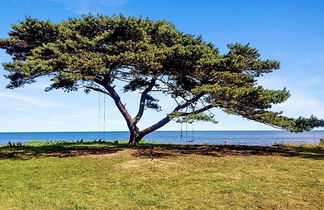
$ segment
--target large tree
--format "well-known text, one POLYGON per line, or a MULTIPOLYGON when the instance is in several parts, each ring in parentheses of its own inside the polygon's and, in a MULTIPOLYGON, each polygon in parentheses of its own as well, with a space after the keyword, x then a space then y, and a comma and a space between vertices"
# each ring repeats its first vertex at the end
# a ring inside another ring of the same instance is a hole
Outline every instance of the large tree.
POLYGON ((68 91, 76 91, 83 87, 87 92, 96 91, 110 96, 127 123, 130 134, 129 145, 136 145, 147 134, 160 128, 172 120, 183 121, 192 121, 199 120, 215 122, 213 114, 206 112, 215 107, 219 108, 230 114, 240 115, 248 119, 296 132, 307 130, 324 125, 324 121, 313 117, 308 118, 300 117, 296 119, 283 116, 281 112, 274 112, 269 110, 273 104, 277 104, 287 100, 290 94, 286 89, 280 90, 269 90, 257 85, 257 78, 279 68, 279 62, 274 60, 261 60, 258 51, 248 45, 234 44, 229 44, 227 54, 221 54, 213 44, 204 42, 201 37, 183 33, 176 29, 172 23, 165 21, 153 21, 141 18, 119 16, 85 15, 80 18, 72 18, 57 24, 28 17, 17 25, 13 25, 8 38, 0 39, 0 47, 12 56, 12 62, 4 63, 4 68, 10 72, 6 77, 10 80, 8 88, 17 88, 34 82, 37 77, 50 76, 52 83, 46 90, 61 89, 68 91), (141 131, 137 126, 146 109, 161 110, 158 100, 152 96, 152 92, 161 92, 169 96, 177 102, 177 106, 161 120, 141 131), (134 117, 130 115, 118 92, 115 87, 117 81, 122 81, 124 92, 140 91, 138 113, 134 117))

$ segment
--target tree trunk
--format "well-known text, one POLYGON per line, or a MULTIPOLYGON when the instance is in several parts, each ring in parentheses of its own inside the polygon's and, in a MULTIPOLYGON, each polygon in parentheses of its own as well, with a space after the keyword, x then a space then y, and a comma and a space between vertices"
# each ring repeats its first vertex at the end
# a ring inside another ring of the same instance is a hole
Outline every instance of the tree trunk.
MULTIPOLYGON (((139 109, 138 113, 135 118, 132 118, 125 106, 121 101, 120 97, 113 87, 109 85, 109 81, 97 81, 97 83, 103 86, 108 92, 103 91, 97 88, 90 88, 95 90, 106 94, 110 96, 114 100, 115 104, 120 112, 123 116, 127 123, 130 132, 130 136, 128 146, 134 147, 138 146, 140 140, 142 140, 144 136, 162 127, 166 124, 170 122, 171 119, 168 115, 156 123, 140 131, 137 124, 143 115, 145 104, 146 98, 148 94, 154 86, 156 81, 156 76, 151 81, 149 85, 143 92, 140 101, 139 109)), ((204 94, 200 94, 183 104, 177 106, 174 110, 174 112, 178 111, 186 107, 200 99, 204 94)), ((212 108, 204 109, 207 107, 200 109, 200 111, 204 111, 212 108)))
POLYGON ((139 143, 142 139, 144 137, 140 136, 136 137, 130 136, 128 144, 128 146, 133 147, 137 147, 139 143))
POLYGON ((130 137, 129 139, 128 146, 131 147, 137 147, 138 145, 138 143, 135 137, 130 137))
POLYGON ((130 136, 129 139, 128 146, 133 147, 139 146, 138 145, 139 141, 144 137, 141 135, 140 134, 139 128, 136 125, 132 124, 133 125, 129 128, 130 132, 130 136))
POLYGON ((136 147, 146 134, 141 133, 136 125, 135 127, 134 125, 134 129, 130 129, 130 135, 129 139, 128 146, 132 147, 136 147))

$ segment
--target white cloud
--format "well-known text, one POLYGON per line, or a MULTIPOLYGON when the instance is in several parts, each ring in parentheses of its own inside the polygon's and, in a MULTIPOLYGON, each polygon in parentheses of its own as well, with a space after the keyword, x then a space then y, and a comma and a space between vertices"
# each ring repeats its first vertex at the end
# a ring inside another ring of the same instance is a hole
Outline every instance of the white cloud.
POLYGON ((108 8, 120 6, 126 3, 127 3, 128 0, 45 0, 48 1, 57 2, 65 5, 65 9, 70 10, 76 13, 81 14, 85 14, 91 12, 97 12, 102 10, 104 6, 105 7, 108 8))
POLYGON ((0 92, 0 100, 2 105, 7 104, 19 104, 16 102, 22 102, 41 108, 68 108, 68 105, 62 103, 54 102, 52 101, 39 98, 22 95, 14 94, 7 92, 0 92))
POLYGON ((317 86, 322 85, 323 77, 321 76, 313 76, 315 77, 311 77, 304 80, 301 84, 301 85, 306 86, 317 86))
POLYGON ((283 110, 285 115, 288 115, 294 117, 303 116, 307 117, 311 115, 314 115, 320 118, 324 118, 324 112, 323 108, 324 104, 320 101, 309 96, 305 94, 297 93, 299 94, 292 94, 292 96, 285 102, 281 104, 279 104, 275 106, 274 107, 275 110, 283 110))

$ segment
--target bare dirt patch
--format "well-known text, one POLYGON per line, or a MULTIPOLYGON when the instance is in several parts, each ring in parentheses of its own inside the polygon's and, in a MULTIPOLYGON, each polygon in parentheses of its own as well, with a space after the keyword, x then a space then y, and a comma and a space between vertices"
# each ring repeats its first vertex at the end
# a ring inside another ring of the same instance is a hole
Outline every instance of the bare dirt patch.
POLYGON ((145 144, 135 148, 130 148, 126 146, 106 146, 91 148, 87 147, 73 148, 65 147, 59 148, 53 147, 34 147, 30 146, 12 147, 5 147, 0 150, 0 159, 26 159, 38 157, 38 158, 45 157, 71 157, 82 156, 92 158, 111 158, 134 157, 146 157, 150 159, 161 159, 174 156, 189 155, 200 155, 216 157, 233 156, 284 156, 289 157, 298 156, 302 156, 306 158, 324 159, 324 155, 323 150, 315 149, 305 149, 303 150, 294 148, 275 146, 258 146, 236 145, 155 145, 153 146, 145 144))
POLYGON ((91 154, 87 154, 83 155, 84 157, 93 158, 118 158, 133 157, 136 152, 136 150, 131 148, 122 148, 122 149, 117 151, 111 152, 107 152, 103 151, 98 154, 99 153, 91 154))
POLYGON ((162 146, 158 146, 150 147, 141 147, 136 148, 122 147, 114 147, 98 148, 83 150, 75 150, 69 151, 69 156, 83 156, 93 158, 110 158, 129 157, 133 156, 138 157, 147 157, 151 159, 162 158, 177 155, 188 155, 186 154, 204 155, 217 157, 232 156, 249 156, 256 155, 277 156, 275 155, 284 156, 294 156, 299 154, 294 151, 291 151, 277 147, 265 146, 226 145, 170 145, 162 146))
POLYGON ((229 145, 168 145, 166 146, 154 146, 154 148, 138 149, 135 155, 138 156, 145 156, 157 158, 158 157, 162 157, 174 155, 183 155, 188 154, 205 155, 218 157, 229 156, 241 156, 262 155, 273 156, 277 155, 284 156, 293 156, 298 154, 294 151, 290 151, 276 147, 267 146, 263 146, 229 145))

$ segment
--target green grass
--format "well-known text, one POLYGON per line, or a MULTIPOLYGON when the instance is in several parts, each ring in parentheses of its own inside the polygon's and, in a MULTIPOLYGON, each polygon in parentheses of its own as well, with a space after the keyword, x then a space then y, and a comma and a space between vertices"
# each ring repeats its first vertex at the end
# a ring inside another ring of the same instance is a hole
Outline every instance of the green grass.
POLYGON ((0 209, 155 209, 159 208, 172 209, 324 209, 324 149, 323 145, 279 145, 271 147, 244 147, 222 146, 182 146, 176 145, 154 144, 154 150, 151 154, 151 144, 144 142, 142 147, 135 149, 125 148, 126 142, 113 143, 109 142, 52 142, 48 143, 32 142, 23 145, 13 146, 1 146, 0 151, 0 209), (108 154, 121 154, 114 156, 108 154))

